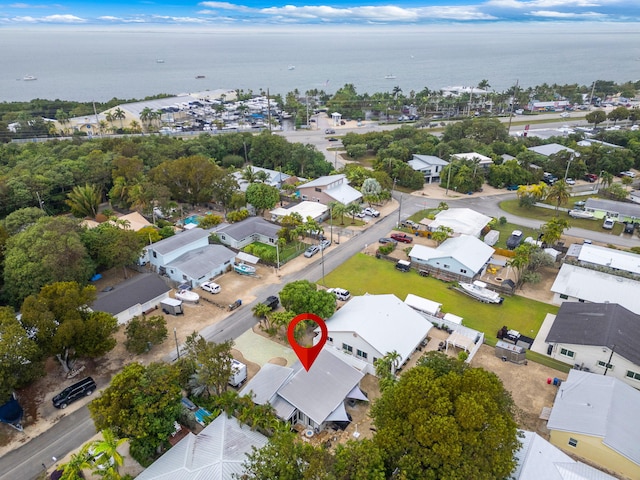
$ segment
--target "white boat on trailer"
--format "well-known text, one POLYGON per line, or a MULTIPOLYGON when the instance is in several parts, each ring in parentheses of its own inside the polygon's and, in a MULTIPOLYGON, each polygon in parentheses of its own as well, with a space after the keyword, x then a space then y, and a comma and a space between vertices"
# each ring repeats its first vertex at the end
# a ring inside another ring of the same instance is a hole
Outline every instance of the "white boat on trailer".
POLYGON ((178 290, 175 294, 175 298, 184 302, 198 303, 200 298, 200 296, 195 292, 188 290, 184 289, 182 290, 178 290))
POLYGON ((239 263, 241 264, 234 264, 233 267, 235 272, 244 275, 255 275, 256 271, 256 267, 248 265, 244 263, 239 263))
POLYGON ((472 283, 467 283, 459 282, 460 290, 464 293, 482 302, 486 303, 501 304, 504 299, 496 292, 487 288, 487 284, 481 281, 477 280, 472 283))

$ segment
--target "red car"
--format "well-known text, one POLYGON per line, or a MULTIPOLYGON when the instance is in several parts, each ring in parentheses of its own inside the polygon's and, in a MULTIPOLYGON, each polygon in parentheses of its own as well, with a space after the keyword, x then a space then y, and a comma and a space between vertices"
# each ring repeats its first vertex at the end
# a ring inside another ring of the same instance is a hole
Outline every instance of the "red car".
POLYGON ((597 181, 598 177, 597 175, 589 173, 587 173, 584 177, 585 180, 591 183, 593 183, 597 181))
POLYGON ((390 235, 390 239, 391 238, 399 242, 406 243, 410 243, 414 240, 413 239, 412 237, 404 233, 394 233, 390 235))

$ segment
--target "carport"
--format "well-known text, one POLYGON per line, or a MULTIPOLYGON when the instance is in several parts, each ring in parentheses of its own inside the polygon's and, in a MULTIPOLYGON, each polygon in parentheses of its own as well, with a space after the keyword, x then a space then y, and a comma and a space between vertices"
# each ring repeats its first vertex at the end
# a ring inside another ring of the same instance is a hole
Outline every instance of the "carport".
POLYGON ((252 265, 256 265, 259 261, 259 257, 254 256, 244 252, 238 252, 236 256, 236 259, 243 263, 251 264, 252 265))

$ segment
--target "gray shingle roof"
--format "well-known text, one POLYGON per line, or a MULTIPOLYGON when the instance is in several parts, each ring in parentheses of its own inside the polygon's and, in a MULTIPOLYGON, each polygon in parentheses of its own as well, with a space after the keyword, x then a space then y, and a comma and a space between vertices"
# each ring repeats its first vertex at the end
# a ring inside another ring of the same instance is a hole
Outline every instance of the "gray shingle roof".
POLYGON ((640 206, 636 204, 603 199, 589 198, 585 204, 585 210, 603 210, 609 212, 616 212, 625 216, 640 218, 640 206))
POLYGON ((250 217, 240 222, 235 223, 218 230, 218 234, 225 234, 238 241, 257 233, 273 238, 277 237, 277 234, 281 227, 267 221, 261 217, 250 217))
POLYGON ((546 339, 546 343, 563 343, 581 345, 604 346, 611 348, 615 344, 615 353, 640 366, 640 350, 637 346, 640 342, 640 316, 617 304, 564 302, 560 308, 546 339))
POLYGON ((109 292, 99 292, 96 299, 90 308, 94 311, 103 311, 115 315, 120 313, 137 304, 142 304, 172 290, 159 275, 148 273, 142 273, 115 286, 113 290, 109 292))

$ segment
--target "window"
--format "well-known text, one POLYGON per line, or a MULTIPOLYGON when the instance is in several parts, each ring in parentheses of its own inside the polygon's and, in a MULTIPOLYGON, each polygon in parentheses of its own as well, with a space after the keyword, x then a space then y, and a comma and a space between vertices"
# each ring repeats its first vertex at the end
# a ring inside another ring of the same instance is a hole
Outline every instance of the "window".
POLYGON ((575 448, 576 446, 577 448, 578 440, 570 437, 568 443, 568 445, 575 448))
POLYGON ((350 353, 354 352, 353 351, 353 347, 345 343, 342 344, 342 349, 350 353))
POLYGON ((331 337, 327 337, 327 339, 329 343, 333 343, 333 338, 331 337))
POLYGON ((613 365, 603 361, 598 361, 597 364, 599 367, 606 368, 610 370, 614 369, 613 365))
POLYGON ((368 355, 367 353, 362 351, 358 349, 356 353, 358 357, 360 357, 364 359, 367 359, 368 355))
POLYGON ((561 294, 559 295, 561 299, 567 299, 569 298, 568 295, 564 294, 561 294))
POLYGON ((466 274, 467 272, 467 270, 465 269, 460 269, 460 272, 466 274))
POLYGON ((156 258, 157 258, 157 256, 156 251, 152 251, 153 257, 156 258))
POLYGON ((562 355, 571 358, 575 358, 575 352, 569 350, 565 348, 561 348, 560 353, 562 355))
POLYGON ((627 372, 626 376, 629 378, 640 381, 640 373, 635 372, 631 371, 627 371, 627 372))
POLYGON ((306 200, 308 199, 307 195, 301 195, 302 200, 306 200))
POLYGON ((318 187, 315 187, 315 191, 318 192, 322 192, 322 189, 318 187))
POLYGON ((444 263, 443 268, 448 269, 450 269, 450 265, 445 264, 444 263))

